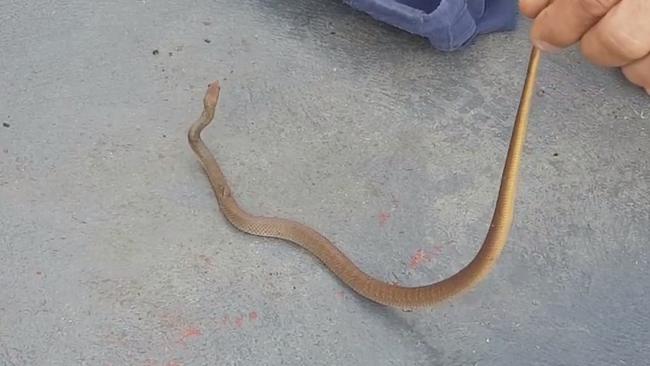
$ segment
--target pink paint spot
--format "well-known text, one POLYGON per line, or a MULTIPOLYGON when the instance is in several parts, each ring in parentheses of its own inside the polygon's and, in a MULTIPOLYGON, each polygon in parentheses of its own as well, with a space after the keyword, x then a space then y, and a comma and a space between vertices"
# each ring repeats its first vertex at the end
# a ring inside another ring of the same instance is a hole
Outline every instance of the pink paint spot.
POLYGON ((336 297, 341 300, 345 299, 345 292, 342 290, 336 292, 336 297))
POLYGON ((427 252, 422 249, 418 249, 415 254, 411 257, 410 263, 410 267, 414 269, 418 267, 425 262, 427 262, 431 260, 431 256, 427 252))
POLYGON ((237 328, 242 328, 244 320, 244 316, 239 316, 235 318, 234 323, 237 328))
POLYGON ((415 254, 411 258, 410 263, 410 267, 414 269, 426 262, 430 262, 432 259, 436 258, 441 254, 443 250, 441 246, 434 246, 431 250, 427 251, 422 249, 418 249, 415 254))
POLYGON ((254 321, 258 319, 258 314, 254 311, 253 311, 249 313, 249 319, 250 321, 254 321))
POLYGON ((186 340, 197 337, 202 335, 202 333, 200 329, 192 326, 189 326, 182 334, 181 339, 180 337, 179 343, 183 344, 184 345, 186 344, 186 340))
POLYGON ((380 226, 382 226, 386 224, 390 218, 391 217, 390 213, 389 213, 385 211, 381 211, 378 216, 378 218, 380 226))
POLYGON ((166 363, 165 366, 182 366, 182 364, 176 361, 170 361, 166 363))

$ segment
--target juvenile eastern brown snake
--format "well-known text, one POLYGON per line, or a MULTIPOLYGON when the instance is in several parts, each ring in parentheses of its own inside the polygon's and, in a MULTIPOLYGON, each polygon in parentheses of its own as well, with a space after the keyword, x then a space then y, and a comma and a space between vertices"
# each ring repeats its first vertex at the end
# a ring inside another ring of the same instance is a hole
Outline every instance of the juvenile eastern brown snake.
POLYGON ((206 172, 222 212, 229 222, 239 230, 253 235, 283 239, 299 245, 317 257, 342 281, 363 297, 378 303, 406 309, 433 305, 471 288, 485 277, 495 265, 507 241, 513 221, 516 192, 522 152, 526 135, 528 121, 540 57, 540 51, 534 48, 531 52, 525 82, 521 96, 503 172, 499 191, 492 220, 485 239, 477 254, 469 264, 453 275, 439 282, 419 287, 404 287, 379 280, 368 275, 359 268, 325 237, 313 229, 301 223, 283 218, 253 216, 238 205, 223 173, 214 157, 201 139, 200 132, 213 120, 220 91, 220 87, 217 81, 210 84, 204 98, 204 109, 200 117, 190 128, 188 134, 189 143, 206 172))

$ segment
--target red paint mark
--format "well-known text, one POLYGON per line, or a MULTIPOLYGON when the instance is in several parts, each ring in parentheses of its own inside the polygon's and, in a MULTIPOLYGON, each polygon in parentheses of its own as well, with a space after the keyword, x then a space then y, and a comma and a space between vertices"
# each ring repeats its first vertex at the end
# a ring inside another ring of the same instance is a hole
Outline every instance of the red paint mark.
POLYGON ((418 267, 425 262, 427 262, 431 260, 429 254, 422 249, 418 249, 415 254, 411 257, 410 263, 410 267, 414 269, 418 267))
POLYGON ((197 337, 202 335, 202 333, 200 329, 192 326, 189 326, 189 327, 185 329, 179 341, 179 343, 183 344, 184 345, 186 344, 186 340, 197 337))
POLYGON ((430 262, 433 259, 439 256, 442 252, 442 246, 435 246, 430 250, 418 249, 415 254, 411 258, 410 263, 410 267, 414 269, 426 262, 430 262))
POLYGON ((258 315, 256 311, 253 311, 249 313, 249 320, 252 321, 256 321, 258 319, 258 315))
POLYGON ((234 323, 237 328, 242 328, 244 321, 244 316, 239 316, 235 318, 234 323))
POLYGON ((389 213, 385 211, 381 211, 378 216, 378 218, 380 226, 382 226, 386 224, 390 218, 391 217, 390 213, 389 213))

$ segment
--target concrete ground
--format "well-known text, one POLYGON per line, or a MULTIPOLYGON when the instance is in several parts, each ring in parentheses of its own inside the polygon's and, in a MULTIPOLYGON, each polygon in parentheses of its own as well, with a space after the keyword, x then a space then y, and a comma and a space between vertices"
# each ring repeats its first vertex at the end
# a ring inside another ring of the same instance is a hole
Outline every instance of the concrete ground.
POLYGON ((450 275, 469 261, 484 238, 491 214, 529 52, 526 20, 516 32, 481 37, 467 50, 450 54, 435 52, 424 40, 385 26, 333 0, 161 1, 8 1, 0 3, 0 288, 0 365, 644 365, 650 356, 650 280, 648 247, 650 234, 649 97, 623 80, 619 72, 602 70, 585 63, 575 50, 544 58, 533 110, 512 237, 495 271, 474 290, 435 309, 407 313, 369 303, 342 285, 309 254, 287 243, 244 235, 230 227, 220 214, 206 178, 185 140, 186 129, 202 110, 201 99, 209 81, 220 79, 223 85, 219 116, 203 137, 218 156, 243 206, 256 213, 294 218, 318 228, 372 275, 409 285, 429 283, 450 275))

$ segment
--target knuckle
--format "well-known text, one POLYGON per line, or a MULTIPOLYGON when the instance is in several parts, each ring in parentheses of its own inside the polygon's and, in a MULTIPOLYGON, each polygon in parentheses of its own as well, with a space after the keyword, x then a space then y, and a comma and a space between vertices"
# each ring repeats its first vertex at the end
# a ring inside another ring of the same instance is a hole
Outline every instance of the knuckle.
POLYGON ((604 39, 604 41, 607 48, 615 52, 621 56, 629 60, 635 60, 644 56, 648 51, 648 46, 639 38, 639 34, 634 32, 630 33, 625 29, 621 27, 617 27, 608 31, 604 39))
POLYGON ((577 5, 587 14, 593 17, 600 17, 607 13, 619 0, 578 0, 577 5))

